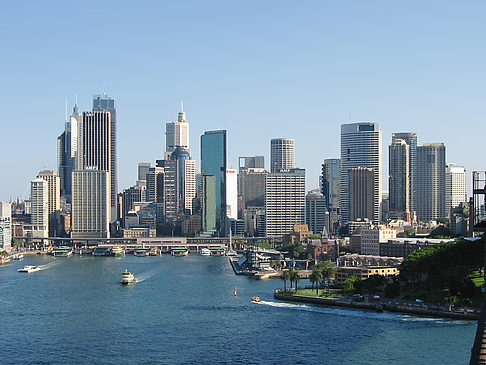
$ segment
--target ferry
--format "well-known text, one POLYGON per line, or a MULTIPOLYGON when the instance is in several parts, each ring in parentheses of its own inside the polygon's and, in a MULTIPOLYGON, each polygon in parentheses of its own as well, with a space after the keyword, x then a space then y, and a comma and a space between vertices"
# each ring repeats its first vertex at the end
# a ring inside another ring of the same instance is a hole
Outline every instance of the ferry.
POLYGON ((111 256, 112 254, 111 248, 109 247, 97 247, 92 251, 92 255, 95 256, 111 256))
POLYGON ((256 303, 261 302, 261 299, 257 296, 255 296, 251 298, 251 301, 256 303))
POLYGON ((120 284, 123 285, 129 285, 135 282, 136 281, 134 275, 126 269, 121 275, 121 280, 120 284))
POLYGON ((173 256, 187 256, 188 254, 188 249, 185 247, 174 247, 173 249, 172 247, 171 254, 173 256))
POLYGON ((134 252, 134 256, 142 257, 149 256, 149 251, 151 250, 147 249, 136 249, 134 252))
POLYGON ((118 246, 114 246, 111 251, 113 256, 119 257, 117 256, 122 256, 124 255, 124 251, 122 247, 118 246))
POLYGON ((200 255, 203 256, 209 256, 211 255, 211 251, 207 248, 202 248, 199 252, 200 255))
POLYGON ((151 256, 158 256, 159 252, 158 254, 158 249, 154 247, 150 249, 149 254, 151 256))
POLYGON ((67 257, 72 255, 73 254, 73 250, 71 247, 65 246, 60 246, 52 251, 52 255, 55 257, 67 257))
POLYGON ((18 272, 23 272, 30 273, 36 271, 37 271, 40 269, 36 266, 26 265, 28 266, 24 266, 24 268, 18 269, 18 272))

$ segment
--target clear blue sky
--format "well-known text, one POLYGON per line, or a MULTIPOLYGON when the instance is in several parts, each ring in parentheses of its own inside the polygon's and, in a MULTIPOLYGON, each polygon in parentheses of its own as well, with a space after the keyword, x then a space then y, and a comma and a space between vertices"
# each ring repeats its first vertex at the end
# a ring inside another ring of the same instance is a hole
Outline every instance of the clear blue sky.
POLYGON ((340 124, 350 121, 378 121, 383 132, 384 180, 386 187, 388 146, 393 132, 416 131, 420 143, 445 142, 447 150, 447 161, 465 165, 468 171, 486 169, 484 154, 486 82, 485 69, 486 1, 407 1, 177 1, 46 1, 7 1, 0 4, 0 89, 1 159, 0 200, 28 197, 30 182, 41 169, 56 169, 56 139, 64 126, 64 99, 68 97, 70 111, 76 94, 81 110, 90 110, 92 95, 103 91, 104 81, 108 93, 117 100, 119 189, 125 188, 135 183, 137 162, 153 162, 163 154, 165 122, 176 119, 181 99, 191 125, 191 146, 194 158, 199 162, 199 137, 205 130, 227 129, 230 165, 237 166, 237 156, 264 154, 268 167, 269 140, 276 137, 295 138, 297 167, 307 168, 307 188, 317 187, 322 159, 339 157, 340 124))

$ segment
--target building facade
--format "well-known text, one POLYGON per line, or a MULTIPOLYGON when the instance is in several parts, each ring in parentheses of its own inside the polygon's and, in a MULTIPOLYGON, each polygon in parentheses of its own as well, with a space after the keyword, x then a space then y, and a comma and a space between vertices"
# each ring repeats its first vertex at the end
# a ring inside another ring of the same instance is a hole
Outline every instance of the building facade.
POLYGON ((389 148, 389 208, 391 212, 394 212, 394 218, 403 219, 407 212, 410 212, 410 195, 411 191, 410 164, 410 147, 405 140, 395 138, 389 148))
POLYGON ((327 215, 326 199, 323 194, 320 193, 318 189, 311 191, 306 195, 305 212, 305 222, 311 231, 315 234, 322 234, 324 229, 328 214, 327 215))
POLYGON ((356 168, 352 168, 348 170, 349 182, 348 184, 349 188, 349 218, 351 221, 355 221, 359 219, 367 219, 375 221, 375 196, 376 190, 374 185, 375 181, 374 176, 375 176, 373 168, 358 167, 356 168))
POLYGON ((294 140, 289 138, 277 138, 271 140, 271 144, 270 153, 271 159, 270 164, 272 173, 280 171, 282 169, 294 169, 295 165, 295 159, 294 140))
POLYGON ((181 110, 178 114, 178 120, 166 123, 166 148, 165 152, 164 159, 169 160, 172 153, 179 146, 187 149, 190 155, 189 138, 189 124, 184 113, 181 104, 181 110))
POLYGON ((12 210, 10 202, 5 202, 1 201, 0 204, 0 251, 8 251, 11 249, 12 237, 12 225, 11 210, 12 210))
POLYGON ((443 143, 432 143, 417 147, 416 196, 416 200, 417 216, 420 221, 429 221, 441 218, 446 217, 445 202, 445 171, 446 151, 443 143))
POLYGON ((278 237, 291 232, 295 224, 300 224, 304 221, 305 215, 305 169, 283 169, 278 172, 267 174, 265 180, 265 212, 266 236, 278 237))
POLYGON ((408 158, 409 164, 409 208, 412 216, 416 210, 416 185, 417 153, 417 134, 414 132, 405 132, 401 133, 392 133, 392 145, 397 141, 401 140, 406 142, 408 146, 408 150, 409 154, 408 158))
POLYGON ((49 209, 49 203, 48 182, 40 178, 37 178, 31 181, 31 214, 32 236, 34 238, 48 238, 49 209))
POLYGON ((373 169, 374 190, 373 199, 373 222, 380 222, 380 210, 382 186, 382 157, 381 146, 382 136, 378 123, 370 122, 360 122, 358 123, 343 124, 341 127, 341 164, 340 179, 341 183, 340 188, 340 200, 341 208, 340 210, 343 223, 346 224, 350 219, 350 201, 349 170, 354 168, 361 167, 369 168, 373 169))
POLYGON ((320 181, 321 192, 324 196, 326 200, 326 205, 328 213, 328 220, 325 225, 329 233, 336 233, 339 227, 340 215, 340 166, 341 162, 340 159, 325 159, 322 165, 322 175, 320 181))
POLYGON ((458 166, 453 164, 449 164, 446 168, 445 179, 445 213, 447 217, 451 217, 451 209, 458 207, 462 203, 467 203, 466 180, 466 169, 462 166, 458 166))

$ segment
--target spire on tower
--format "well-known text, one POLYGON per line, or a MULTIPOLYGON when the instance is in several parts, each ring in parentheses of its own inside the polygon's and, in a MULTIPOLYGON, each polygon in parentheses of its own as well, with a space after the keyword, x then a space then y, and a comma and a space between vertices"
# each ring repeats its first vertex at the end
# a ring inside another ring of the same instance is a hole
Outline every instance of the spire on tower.
POLYGON ((183 109, 183 101, 181 101, 181 112, 183 113, 184 112, 183 109))

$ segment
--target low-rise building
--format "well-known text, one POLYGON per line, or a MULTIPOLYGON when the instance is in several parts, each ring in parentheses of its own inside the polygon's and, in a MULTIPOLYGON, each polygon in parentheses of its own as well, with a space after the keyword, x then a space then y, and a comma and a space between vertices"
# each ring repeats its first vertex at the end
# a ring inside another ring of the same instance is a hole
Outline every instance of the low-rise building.
POLYGON ((358 267, 339 267, 336 272, 335 277, 335 285, 339 287, 342 286, 345 280, 351 277, 356 276, 362 280, 368 279, 370 277, 374 275, 387 276, 394 276, 399 274, 399 269, 395 266, 360 266, 358 267))
POLYGON ((381 243, 379 248, 380 252, 380 256, 396 257, 405 258, 409 256, 413 252, 417 250, 429 247, 433 245, 442 243, 447 242, 453 242, 455 239, 441 239, 419 238, 395 238, 381 243))
POLYGON ((363 255, 373 255, 380 256, 380 242, 385 242, 389 239, 396 238, 396 230, 385 226, 376 226, 369 228, 364 228, 359 231, 361 235, 361 249, 360 253, 363 255))

